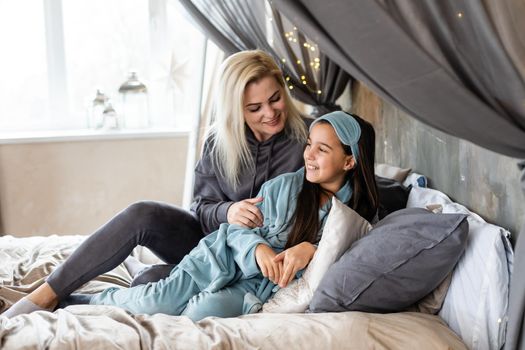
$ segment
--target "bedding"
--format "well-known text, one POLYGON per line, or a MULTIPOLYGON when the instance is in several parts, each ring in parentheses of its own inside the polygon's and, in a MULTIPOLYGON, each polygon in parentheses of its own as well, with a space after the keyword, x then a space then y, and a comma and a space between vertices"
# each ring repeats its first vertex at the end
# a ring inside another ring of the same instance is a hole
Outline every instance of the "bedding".
POLYGON ((453 272, 449 289, 439 314, 456 333, 460 335, 470 349, 500 349, 504 343, 508 310, 509 290, 509 284, 512 273, 513 257, 509 231, 501 227, 486 222, 478 215, 470 211, 462 205, 453 202, 448 196, 437 190, 425 188, 413 188, 410 194, 407 206, 412 207, 424 207, 430 205, 441 204, 443 213, 465 214, 469 223, 469 235, 464 255, 460 259, 457 266, 453 272))
POLYGON ((340 201, 336 197, 332 197, 332 208, 329 213, 324 227, 322 236, 317 249, 311 261, 306 268, 303 275, 291 282, 287 287, 279 289, 272 298, 265 303, 262 307, 262 312, 286 313, 297 312, 304 312, 308 307, 314 292, 328 269, 353 243, 368 233, 372 227, 369 222, 352 209, 340 201))
POLYGON ((397 181, 389 178, 385 178, 377 175, 375 177, 378 188, 378 195, 380 203, 378 211, 378 218, 379 220, 396 211, 401 209, 406 208, 407 202, 411 188, 412 186, 406 187, 397 181))
MULTIPOLYGON (((262 313, 226 319, 208 318, 195 323, 183 316, 153 315, 131 315, 122 309, 107 306, 75 305, 52 313, 39 312, 10 319, 0 316, 0 346, 4 349, 33 349, 44 348, 55 349, 92 348, 153 349, 260 349, 293 348, 348 349, 386 348, 391 349, 466 349, 465 345, 445 324, 439 316, 412 312, 385 314, 354 312, 308 314, 284 314, 262 313)), ((18 238, 4 236, 0 238, 0 311, 36 288, 53 268, 70 254, 84 237, 78 236, 61 236, 18 238)), ((83 286, 78 292, 93 293, 111 286, 127 287, 132 278, 122 264, 112 271, 83 286)), ((142 260, 150 256, 139 249, 135 254, 142 260)))
POLYGON ((463 252, 468 232, 466 216, 462 214, 435 214, 420 208, 410 208, 397 211, 379 222, 366 236, 354 243, 348 251, 326 273, 314 295, 310 304, 310 310, 317 312, 357 311, 378 312, 395 312, 404 310, 423 298, 436 288, 452 270, 463 252))
POLYGON ((402 168, 388 164, 384 163, 376 163, 375 166, 375 174, 384 178, 389 178, 401 183, 407 178, 412 169, 410 168, 402 168))

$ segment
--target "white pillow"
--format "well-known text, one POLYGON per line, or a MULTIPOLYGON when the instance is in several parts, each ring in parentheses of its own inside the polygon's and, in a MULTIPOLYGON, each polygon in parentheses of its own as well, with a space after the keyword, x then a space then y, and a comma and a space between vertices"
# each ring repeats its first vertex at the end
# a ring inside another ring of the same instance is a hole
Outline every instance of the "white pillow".
POLYGON ((509 239, 510 233, 501 227, 487 223, 478 215, 470 211, 462 205, 452 202, 449 197, 439 191, 433 189, 413 187, 410 193, 406 207, 423 207, 435 204, 442 204, 442 213, 463 213, 468 215, 467 219, 469 223, 469 235, 464 253, 453 271, 451 283, 439 314, 447 323, 463 340, 469 349, 500 349, 504 342, 507 317, 509 293, 509 283, 512 271, 513 253, 509 239))
POLYGON ((443 213, 463 213, 468 214, 469 234, 465 251, 454 270, 450 286, 439 314, 447 323, 463 340, 470 349, 499 349, 504 345, 507 319, 509 295, 509 284, 512 271, 513 253, 509 239, 510 233, 501 227, 487 223, 480 217, 459 204, 452 203, 443 206, 443 213))
POLYGON ((402 168, 395 166, 383 163, 379 163, 375 165, 375 173, 379 176, 390 179, 392 179, 398 182, 403 183, 408 175, 412 169, 410 168, 402 168))
POLYGON ((333 197, 332 202, 332 206, 323 230, 323 234, 316 251, 312 259, 301 277, 292 281, 287 287, 279 289, 272 298, 265 303, 262 308, 262 312, 285 313, 300 313, 306 310, 315 291, 324 275, 330 266, 341 257, 342 254, 356 241, 366 234, 371 228, 371 224, 353 210, 338 200, 337 198, 333 197))
POLYGON ((452 200, 446 195, 440 191, 428 188, 417 187, 413 187, 410 192, 408 198, 406 207, 409 208, 417 207, 420 208, 425 208, 429 205, 435 205, 439 204, 443 206, 447 204, 451 204, 452 200))

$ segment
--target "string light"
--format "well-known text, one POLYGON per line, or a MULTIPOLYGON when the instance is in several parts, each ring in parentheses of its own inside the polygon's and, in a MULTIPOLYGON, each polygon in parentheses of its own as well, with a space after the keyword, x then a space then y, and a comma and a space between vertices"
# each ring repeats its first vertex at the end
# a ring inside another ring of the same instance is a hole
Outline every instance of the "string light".
POLYGON ((463 17, 463 13, 462 12, 458 12, 457 15, 458 18, 462 18, 463 17))
MULTIPOLYGON (((284 32, 284 36, 289 42, 298 43, 308 50, 308 48, 311 52, 315 52, 317 48, 315 44, 310 43, 306 41, 302 42, 297 35, 298 28, 293 26, 293 30, 288 32, 284 32)), ((309 63, 309 66, 313 69, 317 71, 320 67, 320 61, 319 57, 307 57, 307 61, 305 64, 309 63)), ((307 86, 311 93, 321 95, 323 91, 317 90, 313 87, 308 87, 308 83, 305 75, 301 75, 300 80, 303 85, 307 86)), ((291 90, 295 87, 289 83, 291 79, 291 76, 286 76, 285 79, 288 84, 288 88, 291 90)), ((298 59, 295 61, 297 65, 302 65, 302 60, 298 59)), ((282 62, 286 64, 286 59, 282 57, 282 62)), ((315 81, 313 83, 315 86, 315 81)))

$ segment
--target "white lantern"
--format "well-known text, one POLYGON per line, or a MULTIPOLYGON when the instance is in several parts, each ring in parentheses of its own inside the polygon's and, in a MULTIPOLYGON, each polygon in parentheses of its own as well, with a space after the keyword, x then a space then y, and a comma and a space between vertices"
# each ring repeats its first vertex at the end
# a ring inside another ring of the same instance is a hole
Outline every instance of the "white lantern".
POLYGON ((95 97, 90 103, 88 110, 88 127, 93 129, 97 129, 103 127, 103 113, 106 107, 106 103, 108 100, 108 98, 101 90, 97 89, 95 97))
POLYGON ((127 80, 120 86, 119 91, 121 98, 121 127, 133 129, 140 128, 146 128, 150 126, 148 94, 147 88, 143 83, 139 81, 136 72, 130 72, 127 80))
POLYGON ((111 103, 112 102, 108 102, 103 112, 103 116, 102 129, 109 130, 113 129, 117 129, 120 127, 119 122, 118 116, 116 112, 111 103))

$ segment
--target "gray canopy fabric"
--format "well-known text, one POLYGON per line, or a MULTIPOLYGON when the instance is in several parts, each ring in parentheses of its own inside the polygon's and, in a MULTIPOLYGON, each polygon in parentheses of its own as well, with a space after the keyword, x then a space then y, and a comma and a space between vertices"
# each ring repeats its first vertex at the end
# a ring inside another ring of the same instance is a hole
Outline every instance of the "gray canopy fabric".
MULTIPOLYGON (((242 50, 261 49, 271 54, 279 63, 293 88, 292 93, 294 97, 303 102, 317 107, 318 112, 326 112, 340 108, 335 103, 336 99, 341 95, 350 80, 350 76, 324 54, 320 54, 320 69, 318 73, 309 63, 311 56, 311 51, 300 45, 295 50, 285 36, 285 19, 270 5, 271 11, 266 11, 264 0, 238 0, 220 1, 198 0, 179 0, 195 21, 203 30, 225 53, 230 54, 242 50), (272 21, 274 37, 274 43, 270 43, 267 38, 267 17, 271 17, 272 21), (304 79, 308 84, 303 83, 304 79)), ((302 42, 307 41, 302 33, 297 33, 302 42)))
POLYGON ((523 77, 507 54, 492 25, 492 18, 488 16, 481 1, 459 1, 455 0, 427 1, 311 0, 288 1, 274 0, 275 6, 317 44, 334 61, 355 78, 362 81, 384 98, 398 106, 414 117, 440 130, 506 155, 525 159, 525 115, 524 111, 525 89, 523 77), (428 23, 432 28, 420 33, 413 33, 412 28, 424 28, 428 23))
MULTIPOLYGON (((354 77, 362 81, 378 94, 416 118, 444 132, 470 141, 483 147, 512 157, 525 158, 525 20, 525 2, 521 0, 439 0, 395 0, 300 0, 294 1, 274 0, 275 6, 303 32, 315 41, 323 52, 354 77)), ((506 349, 525 349, 524 313, 525 309, 525 276, 520 272, 525 266, 525 224, 515 248, 516 258, 511 288, 506 349)), ((525 172, 521 179, 522 188, 525 194, 525 172)), ((518 164, 524 173, 525 161, 518 164)))

